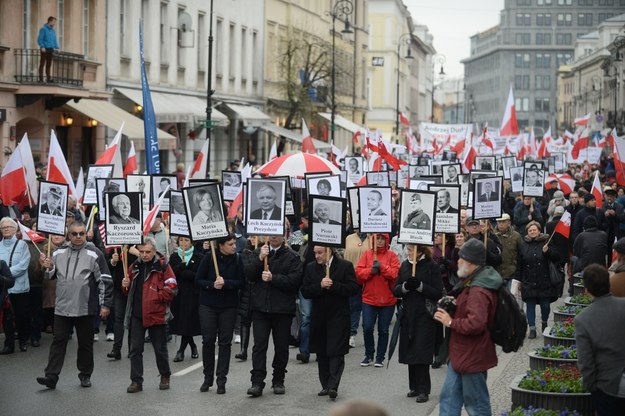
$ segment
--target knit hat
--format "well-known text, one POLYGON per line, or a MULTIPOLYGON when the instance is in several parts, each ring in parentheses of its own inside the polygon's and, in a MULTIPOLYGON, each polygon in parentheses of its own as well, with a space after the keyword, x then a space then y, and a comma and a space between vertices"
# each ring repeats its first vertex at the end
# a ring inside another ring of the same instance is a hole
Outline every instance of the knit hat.
POLYGON ((598 225, 597 219, 595 216, 591 215, 587 217, 586 217, 583 222, 583 229, 586 230, 590 229, 591 228, 596 228, 598 225))
POLYGON ((558 216, 562 216, 564 213, 565 212, 564 207, 560 206, 557 206, 554 210, 554 217, 558 216))
POLYGON ((486 248, 484 244, 480 241, 474 238, 472 238, 465 242, 465 244, 461 248, 459 252, 459 256, 463 259, 470 263, 475 265, 484 266, 486 262, 486 248))
POLYGON ((624 254, 625 254, 625 237, 624 237, 620 239, 613 245, 613 251, 614 249, 617 253, 624 254))
POLYGON ((555 191, 553 195, 553 199, 560 200, 564 198, 564 193, 562 191, 558 190, 559 191, 555 191))
POLYGON ((584 202, 587 203, 592 200, 596 200, 595 196, 591 193, 586 193, 584 197, 584 202))

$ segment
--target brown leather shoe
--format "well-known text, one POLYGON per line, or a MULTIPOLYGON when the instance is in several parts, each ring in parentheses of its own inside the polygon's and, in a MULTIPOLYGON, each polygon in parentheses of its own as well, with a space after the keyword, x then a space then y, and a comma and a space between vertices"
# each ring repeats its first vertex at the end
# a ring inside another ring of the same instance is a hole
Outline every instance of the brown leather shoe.
POLYGON ((132 393, 141 392, 142 390, 142 384, 133 382, 130 385, 127 389, 127 393, 132 393))
POLYGON ((159 389, 162 390, 166 390, 170 388, 170 376, 168 375, 161 375, 161 381, 160 379, 159 389))

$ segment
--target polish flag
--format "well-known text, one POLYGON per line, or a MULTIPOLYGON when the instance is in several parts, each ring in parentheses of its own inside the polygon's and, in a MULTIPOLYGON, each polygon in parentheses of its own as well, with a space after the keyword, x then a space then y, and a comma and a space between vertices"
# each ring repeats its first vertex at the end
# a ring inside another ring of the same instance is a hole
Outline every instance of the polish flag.
POLYGON ((464 140, 458 140, 455 145, 451 146, 451 150, 455 152, 458 158, 460 158, 464 151, 465 148, 466 136, 464 140))
POLYGON ((228 218, 234 218, 237 214, 238 208, 243 202, 243 183, 246 183, 249 178, 251 178, 251 171, 252 167, 248 162, 241 171, 241 182, 240 189, 238 193, 232 202, 229 208, 228 213, 228 218))
POLYGON ((38 182, 33 157, 33 153, 30 146, 27 134, 25 133, 18 146, 19 151, 21 155, 22 163, 25 170, 26 180, 31 198, 31 202, 33 205, 38 203, 38 182))
POLYGON ((614 129, 606 136, 602 139, 600 143, 599 142, 600 147, 604 147, 608 145, 612 148, 614 148, 614 137, 616 134, 616 128, 612 128, 614 129))
POLYGON ((564 137, 563 137, 565 144, 566 142, 567 141, 572 141, 574 138, 574 134, 570 132, 567 130, 565 130, 564 137))
POLYGON ((625 139, 618 137, 615 130, 611 133, 614 141, 614 162, 616 170, 616 176, 617 184, 621 186, 625 186, 625 139))
POLYGON ((468 149, 464 158, 462 162, 463 171, 465 174, 470 172, 473 169, 477 155, 477 153, 472 143, 471 136, 464 140, 469 140, 465 144, 465 148, 468 149))
POLYGON ((153 207, 148 213, 144 221, 143 230, 143 237, 147 236, 155 222, 157 215, 165 197, 168 193, 171 187, 168 185, 165 191, 161 195, 156 202, 153 207))
POLYGON ((494 152, 494 145, 490 138, 488 137, 487 132, 488 128, 488 124, 486 123, 483 129, 483 134, 481 140, 481 144, 483 144, 487 147, 491 149, 491 152, 494 152))
POLYGON ((580 151, 581 151, 589 147, 589 132, 587 127, 580 135, 580 136, 574 144, 571 153, 574 159, 578 159, 580 151))
POLYGON ((394 170, 399 170, 401 165, 406 163, 406 161, 400 160, 388 152, 384 143, 381 139, 378 146, 379 148, 379 156, 386 161, 389 165, 393 167, 394 170))
POLYGON ((376 153, 379 152, 379 142, 381 141, 379 135, 379 131, 374 131, 376 132, 371 132, 366 138, 366 147, 376 153))
POLYGON ((62 183, 68 185, 70 193, 75 196, 77 200, 82 195, 78 195, 76 191, 70 170, 68 166, 54 130, 51 130, 48 161, 47 181, 62 183))
POLYGON ((22 161, 21 152, 16 150, 11 155, 4 168, 0 177, 0 194, 2 198, 2 204, 7 206, 17 204, 22 202, 27 190, 27 182, 24 167, 22 161))
POLYGON ((361 132, 360 130, 356 132, 353 137, 353 143, 358 144, 359 144, 360 138, 361 134, 362 136, 362 130, 361 132))
POLYGON ((554 229, 554 233, 558 233, 568 239, 570 235, 571 223, 571 215, 569 211, 565 211, 561 217, 558 223, 554 229))
POLYGON ((400 111, 399 116, 399 120, 401 124, 407 127, 411 126, 410 125, 410 122, 408 118, 404 113, 400 111))
POLYGON ((548 149, 548 146, 552 138, 551 137, 551 129, 549 128, 547 132, 544 135, 538 148, 537 152, 538 158, 542 159, 542 158, 550 156, 550 153, 548 149))
POLYGON ((514 153, 510 150, 509 145, 510 147, 509 137, 507 137, 506 140, 506 142, 504 150, 504 155, 511 155, 514 153))
POLYGON ((603 204, 603 193, 601 187, 601 183, 599 179, 599 172, 600 171, 596 170, 591 190, 591 194, 595 197, 596 201, 596 208, 597 208, 601 209, 603 204))
POLYGON ((509 95, 500 130, 500 136, 509 136, 518 135, 519 131, 517 119, 514 102, 514 97, 512 87, 510 87, 509 95))
POLYGON ((313 140, 308 128, 304 119, 302 119, 302 153, 309 153, 316 154, 317 152, 316 148, 314 145, 313 140))
POLYGON ((78 194, 81 195, 78 200, 78 204, 82 206, 82 195, 84 195, 85 188, 84 175, 82 166, 81 165, 78 176, 76 180, 75 188, 78 194))
POLYGON ((208 158, 209 138, 207 138, 204 143, 191 171, 191 179, 206 179, 207 162, 208 158))
POLYGON ((18 224, 20 231, 22 235, 22 240, 34 242, 32 243, 38 243, 46 240, 46 238, 42 236, 33 230, 28 228, 25 226, 20 222, 18 222, 18 224))
POLYGON ((591 118, 591 113, 588 113, 588 114, 582 117, 575 118, 573 122, 573 125, 582 126, 587 126, 591 118))
POLYGON ((123 177, 123 169, 120 148, 120 144, 122 135, 122 131, 124 126, 124 121, 122 123, 113 140, 113 141, 96 161, 95 164, 100 165, 113 164, 113 172, 112 177, 120 178, 123 177))
POLYGON ((136 154, 134 144, 134 143, 131 139, 131 146, 128 155, 126 163, 124 167, 123 176, 125 177, 130 174, 138 174, 138 166, 136 154))
POLYGON ((277 138, 273 143, 270 150, 268 160, 272 160, 278 157, 277 146, 277 138))

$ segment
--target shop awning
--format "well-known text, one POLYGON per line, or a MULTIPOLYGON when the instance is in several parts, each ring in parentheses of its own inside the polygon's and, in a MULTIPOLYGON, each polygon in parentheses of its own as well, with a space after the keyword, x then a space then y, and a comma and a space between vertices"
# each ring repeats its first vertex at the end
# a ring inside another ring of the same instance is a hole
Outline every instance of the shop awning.
MULTIPOLYGON (((301 145, 302 143, 302 136, 299 132, 292 130, 287 129, 277 125, 273 123, 262 125, 258 127, 261 129, 273 133, 277 135, 282 136, 297 143, 301 145)), ((331 148, 330 144, 313 138, 313 143, 317 149, 329 149, 331 148)))
MULTIPOLYGON (((188 122, 200 124, 200 121, 206 119, 206 101, 195 96, 158 92, 151 92, 151 96, 157 122, 160 123, 183 123, 188 122)), ((120 88, 113 89, 118 92, 136 104, 143 105, 142 91, 138 89, 120 88)), ((228 125, 228 117, 214 108, 211 110, 211 118, 215 126, 224 126, 228 125)))
MULTIPOLYGON (((364 131, 365 129, 364 127, 360 126, 345 118, 340 115, 335 114, 335 123, 337 126, 349 131, 353 134, 355 134, 359 131, 364 131)), ((331 113, 317 113, 322 117, 331 122, 331 113)))
MULTIPOLYGON (((124 122, 123 134, 134 141, 136 150, 145 150, 144 137, 144 121, 133 115, 105 100, 82 99, 76 103, 72 100, 65 105, 87 116, 112 129, 116 130, 120 127, 122 122, 124 122)), ((174 136, 162 130, 158 130, 159 146, 164 149, 169 149, 171 144, 177 139, 174 136)))
POLYGON ((250 126, 259 127, 271 123, 271 118, 266 114, 260 110, 255 107, 247 105, 237 104, 231 104, 225 103, 224 107, 231 112, 234 118, 242 120, 246 126, 250 126))

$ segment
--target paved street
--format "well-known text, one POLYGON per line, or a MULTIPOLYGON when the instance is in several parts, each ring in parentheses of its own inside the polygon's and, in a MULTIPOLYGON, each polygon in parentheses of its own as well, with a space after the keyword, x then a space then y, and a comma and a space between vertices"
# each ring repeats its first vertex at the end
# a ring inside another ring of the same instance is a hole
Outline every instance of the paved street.
MULTIPOLYGON (((316 393, 320 390, 315 363, 301 364, 295 360, 297 350, 292 348, 286 381, 287 394, 283 396, 275 396, 268 387, 261 398, 253 399, 246 396, 251 361, 244 362, 232 361, 226 395, 216 395, 214 389, 205 394, 198 391, 202 380, 201 359, 191 360, 189 349, 183 363, 171 363, 173 374, 170 391, 158 391, 158 376, 151 345, 147 345, 144 359, 145 373, 144 392, 129 395, 125 391, 129 383, 129 361, 125 358, 120 361, 108 361, 105 354, 110 351, 111 343, 102 340, 95 343, 96 361, 92 388, 84 389, 80 387, 75 366, 76 354, 76 339, 70 341, 66 362, 56 390, 46 390, 36 383, 35 378, 43 374, 51 338, 51 334, 44 334, 41 348, 29 348, 28 352, 0 357, 0 366, 3 375, 0 379, 1 415, 60 415, 69 416, 89 414, 150 416, 180 414, 188 415, 213 414, 239 416, 247 414, 262 415, 324 415, 333 404, 329 399, 317 397, 316 393)), ((428 403, 418 404, 407 398, 407 371, 405 366, 398 363, 395 356, 389 368, 361 368, 359 364, 364 352, 362 337, 359 333, 356 346, 346 358, 346 367, 337 402, 358 398, 368 398, 381 404, 393 415, 438 415, 438 403, 440 388, 445 376, 446 367, 432 371, 432 394, 428 403)), ((510 408, 510 383, 515 376, 525 372, 528 367, 527 351, 543 344, 540 336, 534 340, 526 340, 524 347, 517 354, 499 354, 499 365, 488 373, 494 416, 510 408)), ((169 354, 173 360, 175 345, 172 341, 169 354)), ((240 346, 233 345, 233 354, 240 346)), ((560 304, 561 300, 551 306, 560 304)))

